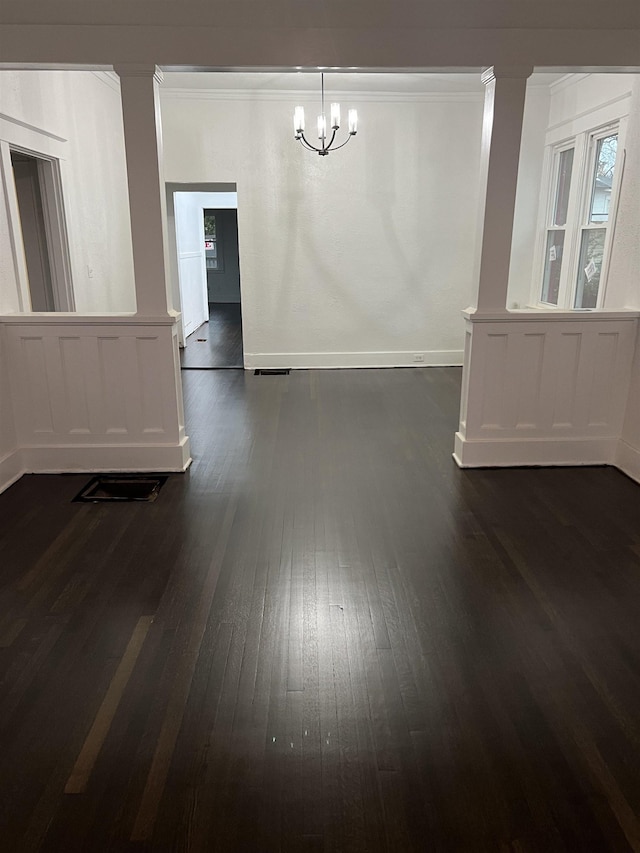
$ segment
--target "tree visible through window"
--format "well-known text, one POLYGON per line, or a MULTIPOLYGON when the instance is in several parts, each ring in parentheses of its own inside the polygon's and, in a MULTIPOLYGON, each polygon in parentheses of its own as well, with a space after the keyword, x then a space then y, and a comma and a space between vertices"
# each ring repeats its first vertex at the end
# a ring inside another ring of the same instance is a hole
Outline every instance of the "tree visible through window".
POLYGON ((218 219, 214 213, 210 210, 204 209, 204 229, 205 249, 206 269, 219 272, 224 271, 223 254, 222 250, 220 229, 218 219))
POLYGON ((597 140, 591 175, 591 185, 590 200, 581 231, 580 247, 574 308, 595 308, 597 304, 604 258, 606 234, 617 152, 618 133, 597 140))

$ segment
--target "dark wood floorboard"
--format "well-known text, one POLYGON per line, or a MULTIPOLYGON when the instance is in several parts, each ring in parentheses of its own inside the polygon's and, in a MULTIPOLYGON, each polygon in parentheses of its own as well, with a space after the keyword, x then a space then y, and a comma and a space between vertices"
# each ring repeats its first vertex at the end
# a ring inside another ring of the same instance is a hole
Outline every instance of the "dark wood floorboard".
POLYGON ((295 371, 287 376, 257 376, 241 370, 183 372, 188 427, 195 461, 187 474, 170 476, 156 503, 107 506, 72 503, 87 476, 25 476, 0 498, 0 851, 158 851, 406 853, 428 851, 640 851, 640 488, 612 468, 459 470, 450 458, 461 387, 458 369, 295 371))
POLYGON ((237 367, 243 367, 243 350, 241 308, 240 303, 209 303, 209 320, 186 338, 185 345, 180 352, 181 365, 183 368, 202 369, 237 367))

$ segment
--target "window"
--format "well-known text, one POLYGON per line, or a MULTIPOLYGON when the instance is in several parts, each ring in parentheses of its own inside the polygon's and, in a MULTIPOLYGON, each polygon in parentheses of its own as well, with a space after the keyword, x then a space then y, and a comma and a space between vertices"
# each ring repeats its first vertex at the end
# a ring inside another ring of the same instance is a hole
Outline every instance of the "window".
POLYGON ((224 272, 224 258, 222 248, 222 238, 219 218, 210 210, 204 210, 205 249, 206 269, 215 272, 224 272))
POLYGON ((615 183, 619 130, 617 124, 598 131, 586 132, 552 149, 551 184, 546 215, 542 280, 538 299, 543 305, 581 310, 598 308, 602 301, 612 213, 614 209, 612 202, 616 189, 615 183))
POLYGON ((566 226, 574 156, 574 147, 556 152, 556 164, 555 197, 551 220, 547 233, 542 301, 549 304, 558 305, 560 282, 564 251, 566 226))

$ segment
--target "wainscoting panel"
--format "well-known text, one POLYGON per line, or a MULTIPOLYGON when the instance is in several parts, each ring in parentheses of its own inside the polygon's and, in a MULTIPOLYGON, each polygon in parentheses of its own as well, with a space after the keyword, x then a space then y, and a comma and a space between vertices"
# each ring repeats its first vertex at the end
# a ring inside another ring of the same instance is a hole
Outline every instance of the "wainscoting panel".
POLYGON ((461 466, 614 463, 624 418, 638 317, 637 312, 578 314, 530 312, 489 316, 466 313, 467 333, 470 339, 464 366, 462 413, 454 456, 461 466))
POLYGON ((184 433, 180 384, 176 373, 177 341, 175 321, 171 318, 149 321, 133 317, 95 320, 91 318, 67 315, 40 317, 26 316, 5 318, 5 342, 18 450, 27 465, 39 470, 183 470, 189 462, 189 443, 184 433))

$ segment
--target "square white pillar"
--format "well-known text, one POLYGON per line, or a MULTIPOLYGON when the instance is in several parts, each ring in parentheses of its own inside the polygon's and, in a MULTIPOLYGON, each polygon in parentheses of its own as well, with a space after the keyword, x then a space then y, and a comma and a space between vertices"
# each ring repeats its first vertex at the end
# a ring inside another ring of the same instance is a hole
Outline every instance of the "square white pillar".
POLYGON ((514 68, 489 68, 482 75, 485 91, 481 162, 481 193, 484 201, 481 209, 482 237, 477 302, 478 311, 483 313, 506 312, 508 281, 520 150, 527 78, 531 75, 533 67, 514 68))
POLYGON ((162 79, 162 72, 154 65, 128 64, 113 66, 120 78, 132 237, 137 313, 144 316, 164 316, 172 306, 167 276, 166 205, 163 170, 162 135, 158 86, 162 79))

